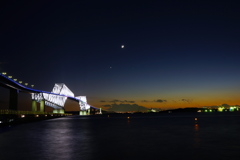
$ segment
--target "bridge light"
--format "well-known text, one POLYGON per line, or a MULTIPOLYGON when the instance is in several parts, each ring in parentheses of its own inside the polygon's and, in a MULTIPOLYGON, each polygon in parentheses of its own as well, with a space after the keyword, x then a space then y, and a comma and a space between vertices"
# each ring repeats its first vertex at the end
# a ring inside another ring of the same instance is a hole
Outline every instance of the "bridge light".
POLYGON ((26 87, 28 84, 29 83, 25 83, 26 87))
POLYGON ((31 85, 32 89, 34 86, 35 85, 31 85))
POLYGON ((22 81, 19 81, 20 84, 22 84, 22 81))
POLYGON ((17 79, 14 79, 14 81, 17 81, 17 79))
POLYGON ((8 78, 12 78, 12 76, 8 76, 8 78))
POLYGON ((3 76, 4 75, 8 74, 6 72, 2 72, 3 76))

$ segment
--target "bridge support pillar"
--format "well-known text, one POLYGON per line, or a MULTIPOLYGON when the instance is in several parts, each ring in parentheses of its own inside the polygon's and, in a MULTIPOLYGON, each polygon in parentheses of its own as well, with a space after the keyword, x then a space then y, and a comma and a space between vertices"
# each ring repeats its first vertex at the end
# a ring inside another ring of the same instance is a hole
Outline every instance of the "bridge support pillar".
POLYGON ((54 113, 64 114, 65 113, 64 109, 54 109, 53 112, 54 113))
POLYGON ((80 110, 79 115, 87 115, 87 111, 81 111, 80 110))
POLYGON ((43 100, 41 101, 40 102, 40 112, 44 112, 45 108, 45 101, 43 100))
POLYGON ((12 89, 10 89, 10 93, 9 104, 9 109, 12 110, 18 110, 18 90, 12 89))
POLYGON ((32 100, 32 111, 35 112, 37 111, 37 101, 36 100, 32 100))
POLYGON ((90 109, 86 110, 80 110, 79 115, 90 115, 90 109))

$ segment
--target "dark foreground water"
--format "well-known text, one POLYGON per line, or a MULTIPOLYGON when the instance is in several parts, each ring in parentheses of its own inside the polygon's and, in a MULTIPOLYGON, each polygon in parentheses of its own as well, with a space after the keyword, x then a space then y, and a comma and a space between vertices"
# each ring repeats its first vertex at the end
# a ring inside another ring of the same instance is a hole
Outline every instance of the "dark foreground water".
POLYGON ((5 128, 0 128, 0 159, 3 160, 27 159, 32 160, 63 160, 130 160, 134 159, 139 160, 158 159, 167 160, 179 159, 184 160, 201 160, 206 159, 215 160, 227 160, 240 159, 240 113, 230 113, 226 114, 220 113, 201 113, 190 114, 190 113, 173 114, 128 114, 114 115, 88 116, 82 117, 78 116, 66 117, 31 123, 5 128), (195 124, 194 118, 198 118, 198 125, 195 124), (130 119, 127 118, 129 115, 130 119))

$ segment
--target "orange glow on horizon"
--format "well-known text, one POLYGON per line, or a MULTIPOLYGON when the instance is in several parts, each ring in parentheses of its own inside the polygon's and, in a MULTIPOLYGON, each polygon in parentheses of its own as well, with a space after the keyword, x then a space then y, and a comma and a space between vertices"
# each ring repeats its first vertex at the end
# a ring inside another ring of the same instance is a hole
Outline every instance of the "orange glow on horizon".
MULTIPOLYGON (((135 101, 135 103, 128 103, 131 105, 136 104, 140 106, 142 106, 148 108, 153 108, 170 109, 185 108, 194 107, 199 108, 213 106, 219 106, 223 104, 234 105, 238 105, 240 104, 240 100, 236 99, 234 100, 222 100, 224 101, 218 100, 204 100, 196 102, 195 101, 191 102, 177 102, 173 101, 167 102, 169 101, 160 103, 158 102, 141 102, 135 101)), ((110 105, 114 104, 109 102, 103 103, 98 103, 100 102, 92 104, 94 105, 94 106, 99 108, 101 107, 104 109, 108 109, 108 107, 104 107, 104 105, 110 105)))

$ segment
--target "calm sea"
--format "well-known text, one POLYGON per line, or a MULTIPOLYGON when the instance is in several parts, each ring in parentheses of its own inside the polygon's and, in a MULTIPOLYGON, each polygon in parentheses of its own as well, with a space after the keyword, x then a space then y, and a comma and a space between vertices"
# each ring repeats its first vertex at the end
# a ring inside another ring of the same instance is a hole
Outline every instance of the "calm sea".
POLYGON ((24 159, 35 160, 129 160, 146 160, 150 159, 173 160, 177 159, 186 160, 204 160, 208 159, 213 160, 240 160, 240 113, 174 113, 170 114, 130 114, 108 115, 84 116, 74 116, 59 118, 9 127, 4 128, 0 128, 0 160, 20 160, 24 159))

